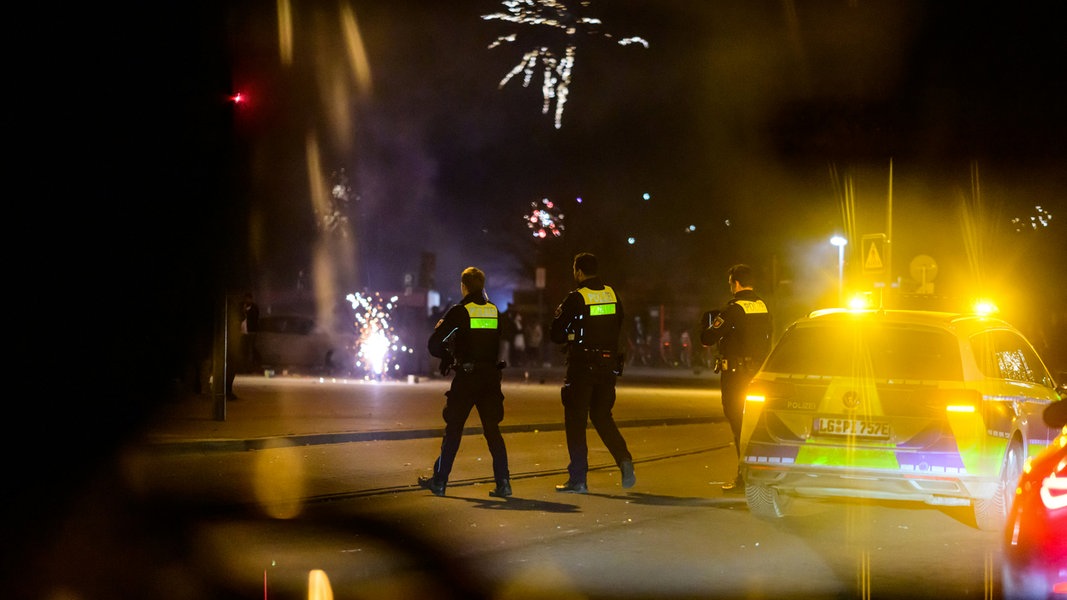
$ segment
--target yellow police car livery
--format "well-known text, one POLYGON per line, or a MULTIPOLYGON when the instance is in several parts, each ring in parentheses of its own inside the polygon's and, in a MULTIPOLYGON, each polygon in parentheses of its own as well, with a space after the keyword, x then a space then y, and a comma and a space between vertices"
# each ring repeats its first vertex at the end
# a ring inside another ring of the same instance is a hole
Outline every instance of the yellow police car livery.
POLYGON ((1007 322, 996 318, 931 311, 830 309, 813 313, 792 324, 780 338, 747 391, 742 434, 741 470, 751 513, 766 517, 784 517, 795 497, 821 498, 846 497, 921 501, 933 505, 973 505, 978 528, 1000 530, 1025 459, 1040 452, 1055 434, 1041 421, 1041 410, 1059 398, 1054 381, 1029 341, 1007 322))

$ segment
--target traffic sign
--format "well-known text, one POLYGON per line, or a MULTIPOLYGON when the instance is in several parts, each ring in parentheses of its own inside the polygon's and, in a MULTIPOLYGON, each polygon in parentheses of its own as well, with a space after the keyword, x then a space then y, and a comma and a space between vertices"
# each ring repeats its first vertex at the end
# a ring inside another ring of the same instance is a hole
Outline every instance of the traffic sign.
POLYGON ((861 255, 864 274, 880 274, 884 272, 886 268, 887 259, 886 252, 886 234, 870 234, 862 236, 861 255))

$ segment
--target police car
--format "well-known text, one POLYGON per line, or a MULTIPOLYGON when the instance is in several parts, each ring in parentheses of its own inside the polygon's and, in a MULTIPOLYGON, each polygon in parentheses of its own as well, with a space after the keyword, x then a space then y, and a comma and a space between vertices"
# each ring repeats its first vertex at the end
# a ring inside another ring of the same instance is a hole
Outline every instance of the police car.
POLYGON ((782 335, 747 391, 741 441, 741 468, 749 511, 760 517, 786 517, 795 498, 857 498, 916 501, 939 506, 973 506, 976 526, 983 530, 1001 530, 1026 458, 1040 453, 1058 434, 1042 421, 1041 411, 1060 396, 1055 382, 1035 350, 1022 333, 1003 320, 986 316, 933 311, 828 309, 814 312, 792 324, 782 335))

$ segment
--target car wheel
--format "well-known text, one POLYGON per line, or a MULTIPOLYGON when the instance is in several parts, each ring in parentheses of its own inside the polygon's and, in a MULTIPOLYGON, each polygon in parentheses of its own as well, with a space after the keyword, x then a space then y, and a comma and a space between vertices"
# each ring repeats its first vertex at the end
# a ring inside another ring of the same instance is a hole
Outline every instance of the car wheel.
POLYGON ((747 483, 745 488, 746 500, 751 514, 761 518, 780 518, 788 515, 788 511, 792 503, 792 497, 781 493, 776 489, 760 484, 747 483))
POLYGON ((1007 517, 1023 467, 1023 456, 1020 443, 1012 441, 1006 452, 1001 470, 1001 474, 992 497, 988 499, 974 499, 974 509, 976 525, 982 531, 1001 531, 1005 525, 1007 517))

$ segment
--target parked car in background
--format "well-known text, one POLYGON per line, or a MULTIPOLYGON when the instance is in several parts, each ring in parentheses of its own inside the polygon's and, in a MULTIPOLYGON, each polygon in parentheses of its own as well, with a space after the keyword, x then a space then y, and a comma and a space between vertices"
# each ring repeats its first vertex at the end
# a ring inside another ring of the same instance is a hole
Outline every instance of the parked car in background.
POLYGON ((1060 435, 1040 454, 1027 461, 1020 478, 1004 532, 1004 559, 1002 565, 1002 588, 1004 598, 1009 600, 1067 598, 1067 398, 1051 405, 1044 412, 1045 424, 1060 430, 1060 435))
POLYGON ((1058 434, 1042 422, 1041 412, 1059 397, 1054 380, 1029 341, 1009 323, 993 317, 932 311, 832 309, 817 311, 791 324, 777 342, 748 389, 742 432, 741 468, 749 511, 763 517, 785 517, 794 498, 858 498, 916 501, 938 506, 973 506, 975 523, 981 530, 1002 531, 1025 460, 1040 453, 1058 434))
POLYGON ((351 374, 355 369, 357 336, 353 333, 329 331, 318 324, 314 318, 297 315, 269 315, 260 317, 254 344, 260 368, 277 372, 285 371, 310 374, 341 375, 351 374))

